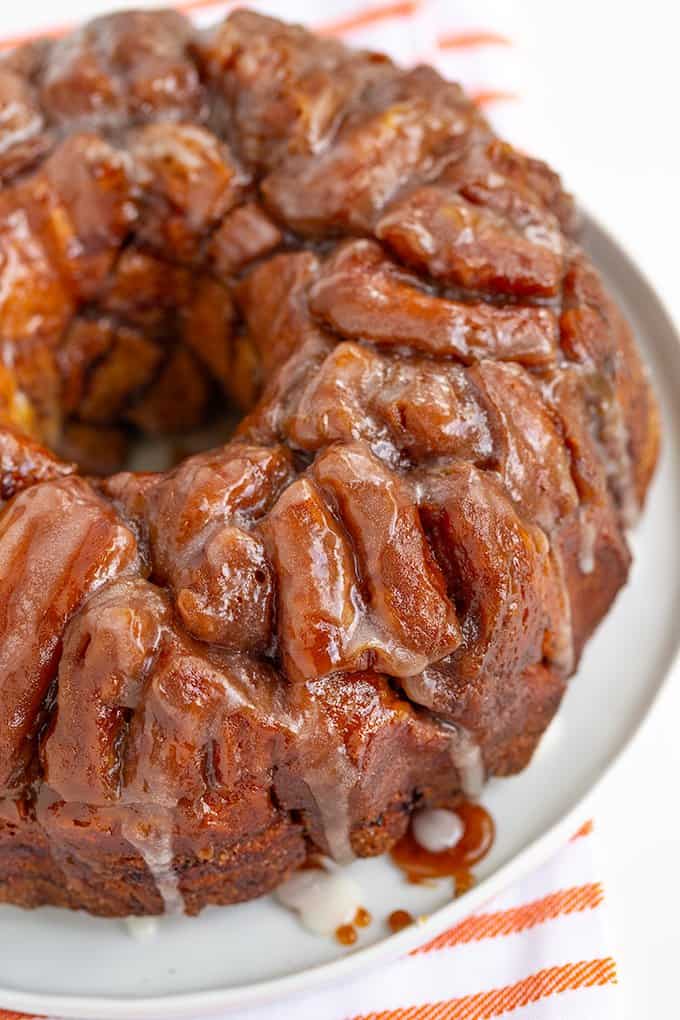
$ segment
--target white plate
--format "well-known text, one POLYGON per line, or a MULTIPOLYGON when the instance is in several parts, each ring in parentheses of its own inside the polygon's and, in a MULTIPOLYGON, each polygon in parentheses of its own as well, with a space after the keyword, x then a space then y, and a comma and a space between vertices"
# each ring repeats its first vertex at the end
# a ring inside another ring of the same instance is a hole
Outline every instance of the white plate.
POLYGON ((589 220, 585 243, 628 314, 650 365, 662 407, 664 438, 662 458, 643 520, 633 538, 635 562, 630 582, 590 645, 558 716, 529 769, 516 778, 491 782, 484 798, 497 823, 497 840, 493 851, 478 869, 479 884, 460 900, 451 903, 448 883, 433 888, 409 886, 386 858, 355 862, 350 869, 365 890, 364 903, 375 919, 352 951, 302 930, 294 918, 268 898, 235 907, 207 910, 197 919, 166 919, 154 940, 140 945, 127 934, 121 923, 45 908, 32 912, 0 907, 0 1007, 70 1017, 124 1018, 193 1017, 275 999, 344 977, 401 953, 457 921, 552 853, 585 817, 584 801, 630 742, 668 674, 676 649, 677 621, 680 617, 680 564, 675 553, 680 512, 680 342, 654 292, 615 243, 589 220), (387 938, 384 919, 397 906, 430 916, 426 924, 387 938))

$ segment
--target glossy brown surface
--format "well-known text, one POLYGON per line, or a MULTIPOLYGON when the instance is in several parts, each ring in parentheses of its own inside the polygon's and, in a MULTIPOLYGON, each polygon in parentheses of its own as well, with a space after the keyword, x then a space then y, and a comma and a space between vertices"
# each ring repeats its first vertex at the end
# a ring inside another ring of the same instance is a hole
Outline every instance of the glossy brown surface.
POLYGON ((130 12, 97 19, 65 39, 21 48, 0 62, 0 202, 0 898, 30 906, 48 902, 116 916, 233 902, 267 892, 314 852, 342 859, 387 851, 404 833, 415 806, 453 806, 487 775, 506 775, 524 767, 555 711, 584 644, 624 583, 631 560, 624 532, 641 505, 655 464, 659 439, 655 403, 628 328, 578 244, 574 205, 551 169, 500 141, 461 89, 425 67, 402 71, 387 59, 239 10, 207 33, 171 12, 130 12), (188 458, 165 474, 119 471, 137 436, 180 431, 246 413, 231 441, 188 458))

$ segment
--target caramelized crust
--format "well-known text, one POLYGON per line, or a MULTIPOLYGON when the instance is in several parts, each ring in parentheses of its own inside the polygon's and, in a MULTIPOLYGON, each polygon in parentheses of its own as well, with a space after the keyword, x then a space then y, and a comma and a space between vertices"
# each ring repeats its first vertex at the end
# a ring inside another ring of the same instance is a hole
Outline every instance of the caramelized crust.
POLYGON ((500 141, 462 91, 426 67, 403 71, 378 54, 359 52, 252 12, 238 11, 206 33, 172 12, 128 12, 97 19, 61 41, 30 44, 0 59, 0 330, 0 899, 28 906, 50 903, 107 915, 142 914, 235 902, 271 890, 314 849, 341 859, 384 852, 401 835, 416 804, 450 805, 487 775, 507 775, 525 766, 556 709, 585 643, 626 580, 630 559, 625 532, 644 500, 659 448, 657 408, 628 327, 578 243, 574 205, 551 169, 500 141), (165 474, 120 472, 131 437, 193 428, 236 408, 247 413, 227 445, 190 457, 165 474))

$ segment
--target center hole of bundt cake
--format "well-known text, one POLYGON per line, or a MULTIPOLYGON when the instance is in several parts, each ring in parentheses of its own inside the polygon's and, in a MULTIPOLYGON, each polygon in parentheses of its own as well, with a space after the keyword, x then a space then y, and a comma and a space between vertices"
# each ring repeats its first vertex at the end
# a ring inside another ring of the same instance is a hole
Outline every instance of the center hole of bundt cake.
POLYGON ((187 424, 168 421, 167 427, 161 428, 158 424, 148 430, 132 426, 125 422, 96 426, 77 421, 68 422, 64 428, 62 440, 58 445, 58 451, 68 459, 76 462, 82 472, 97 475, 108 475, 120 470, 131 470, 141 472, 167 471, 186 457, 227 443, 236 429, 241 417, 241 410, 231 403, 221 405, 216 394, 201 416, 187 424))
MULTIPOLYGON (((236 334, 233 306, 226 288, 196 273, 190 294, 175 281, 176 271, 169 263, 162 270, 168 278, 163 321, 149 312, 149 322, 134 322, 95 310, 82 311, 70 326, 59 353, 62 382, 60 437, 55 444, 62 457, 77 462, 83 472, 105 476, 122 469, 162 472, 187 456, 228 442, 256 395, 256 364, 249 344, 236 334)), ((134 252, 136 274, 159 273, 159 261, 134 252)))
POLYGON ((159 434, 145 433, 135 430, 127 435, 126 453, 122 464, 126 469, 143 472, 150 471, 165 471, 192 454, 224 445, 232 436, 242 415, 238 409, 229 404, 221 415, 219 408, 213 408, 203 425, 188 429, 170 431, 159 434))

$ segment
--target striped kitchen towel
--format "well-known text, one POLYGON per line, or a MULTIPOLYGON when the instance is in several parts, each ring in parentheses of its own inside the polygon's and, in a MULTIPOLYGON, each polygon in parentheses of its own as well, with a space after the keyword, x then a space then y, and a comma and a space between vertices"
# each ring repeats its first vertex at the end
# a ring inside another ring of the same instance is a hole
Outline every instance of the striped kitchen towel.
POLYGON ((488 903, 484 908, 397 961, 354 981, 287 1002, 229 1015, 229 1020, 489 1020, 503 1017, 524 1020, 613 1020, 620 1014, 615 956, 607 929, 603 883, 598 865, 593 826, 589 821, 550 862, 488 903))
MULTIPOLYGON (((612 1020, 618 1015, 616 961, 606 928, 606 909, 592 826, 588 823, 551 861, 486 905, 484 909, 399 960, 354 980, 304 997, 229 1015, 229 1020, 464 1020, 511 1017, 517 1020, 612 1020)), ((504 136, 530 149, 541 150, 528 102, 527 69, 519 57, 521 6, 490 0, 388 0, 364 3, 359 0, 329 0, 313 5, 306 0, 274 0, 246 3, 229 0, 188 0, 176 5, 206 25, 239 5, 308 24, 317 31, 347 39, 352 44, 387 51, 403 64, 432 63, 446 76, 461 81, 504 136)), ((38 33, 61 35, 80 19, 107 11, 117 0, 66 0, 59 8, 61 22, 56 23, 53 0, 25 0, 20 4, 3 5, 1 49, 38 33)), ((168 3, 134 0, 134 7, 160 7, 168 3)), ((19 1014, 3 1011, 0 1004, 0 1020, 14 1020, 19 1014)))

